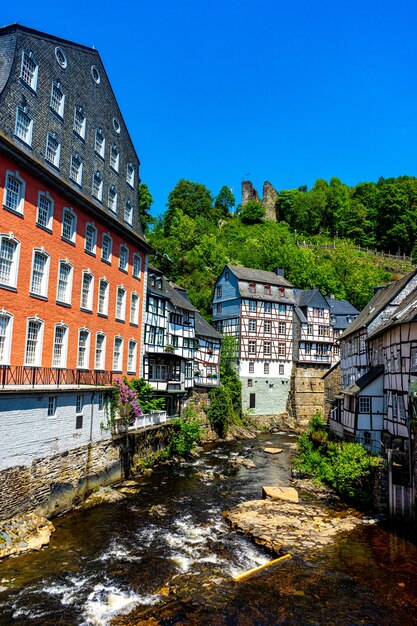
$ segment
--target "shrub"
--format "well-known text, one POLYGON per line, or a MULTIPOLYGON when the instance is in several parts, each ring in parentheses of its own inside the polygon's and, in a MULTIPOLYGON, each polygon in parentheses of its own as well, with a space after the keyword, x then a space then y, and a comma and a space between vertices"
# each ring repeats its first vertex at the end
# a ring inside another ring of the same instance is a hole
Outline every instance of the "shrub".
POLYGON ((229 425, 235 421, 235 416, 233 408, 233 404, 230 391, 227 387, 221 386, 211 389, 209 393, 210 401, 210 405, 205 409, 209 422, 219 437, 223 436, 227 431, 229 425))
POLYGON ((174 430, 170 445, 170 453, 173 455, 177 455, 181 456, 190 451, 201 438, 200 422, 199 421, 197 412, 193 406, 189 406, 184 409, 181 417, 174 420, 173 422, 174 430))

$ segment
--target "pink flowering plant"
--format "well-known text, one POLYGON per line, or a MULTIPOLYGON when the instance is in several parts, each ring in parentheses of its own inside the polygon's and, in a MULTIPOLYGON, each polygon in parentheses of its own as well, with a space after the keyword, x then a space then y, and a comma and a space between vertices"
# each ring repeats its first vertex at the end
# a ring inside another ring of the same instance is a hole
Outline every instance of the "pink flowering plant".
POLYGON ((115 381, 117 388, 116 392, 117 396, 116 405, 116 409, 119 414, 121 422, 126 426, 134 424, 137 417, 143 416, 143 412, 139 403, 136 390, 131 388, 126 381, 118 377, 115 381))

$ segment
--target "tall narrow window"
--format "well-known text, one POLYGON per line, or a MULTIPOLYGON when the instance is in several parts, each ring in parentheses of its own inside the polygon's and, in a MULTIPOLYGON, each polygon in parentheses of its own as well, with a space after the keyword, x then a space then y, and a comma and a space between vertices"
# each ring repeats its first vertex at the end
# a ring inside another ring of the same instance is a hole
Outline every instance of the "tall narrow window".
POLYGON ((3 308, 0 312, 0 365, 10 365, 11 344, 12 334, 13 316, 9 313, 3 308))
POLYGON ((32 366, 40 366, 41 363, 43 321, 37 318, 32 318, 28 320, 25 355, 25 365, 32 366))
POLYGON ((31 146, 32 140, 33 124, 33 120, 28 112, 27 107, 18 107, 16 115, 15 134, 16 136, 28 145, 31 146))
POLYGON ((105 140, 104 135, 102 129, 98 128, 100 129, 96 129, 95 140, 95 151, 98 155, 104 159, 105 153, 105 140))
POLYGON ((254 283, 250 283, 249 286, 249 293, 254 294, 256 293, 256 284, 254 283))
POLYGON ((90 223, 86 225, 85 242, 85 251, 95 255, 96 252, 97 230, 94 224, 90 223))
POLYGON ((102 260, 103 260, 110 263, 111 261, 112 249, 112 240, 111 236, 107 233, 104 233, 102 239, 102 251, 101 256, 102 260))
POLYGON ((77 368, 84 369, 88 369, 89 361, 90 332, 87 328, 83 328, 79 330, 78 346, 77 361, 77 368))
POLYGON ((117 289, 116 308, 116 319, 123 321, 125 320, 126 304, 126 289, 120 285, 117 289))
POLYGON ((38 196, 37 219, 36 221, 37 225, 52 231, 53 204, 52 199, 47 192, 40 192, 38 196))
POLYGON ((82 107, 76 105, 74 112, 74 130, 81 138, 85 139, 86 119, 82 107))
POLYGON ((94 366, 96 370, 105 370, 105 363, 106 341, 106 335, 100 331, 96 336, 95 364, 94 366))
POLYGON ((264 333, 271 333, 271 320, 264 320, 264 333))
POLYGON ((7 171, 6 177, 3 203, 4 207, 17 212, 23 215, 24 205, 25 183, 23 179, 19 176, 18 172, 11 172, 7 171))
POLYGON ((21 80, 29 86, 32 90, 36 91, 37 87, 38 66, 35 60, 32 52, 23 51, 22 56, 21 71, 20 76, 21 80))
POLYGON ((101 278, 99 282, 98 306, 98 313, 102 315, 108 315, 108 305, 109 295, 108 297, 109 289, 109 283, 105 278, 101 278))
POLYGON ((76 227, 76 216, 73 210, 69 208, 63 208, 62 225, 62 238, 68 241, 75 243, 76 227))
POLYGON ((285 343, 279 343, 278 346, 278 355, 281 356, 285 356, 285 343))
POLYGON ((42 250, 34 250, 31 279, 30 292, 33 294, 47 297, 48 278, 49 266, 49 255, 42 250))
POLYGON ((59 266, 58 274, 57 297, 57 301, 69 305, 71 302, 72 280, 72 265, 67 261, 60 261, 59 266))
POLYGON ((256 341, 250 340, 248 343, 248 353, 252 355, 256 354, 256 341))
POLYGON ((115 213, 117 212, 117 191, 116 186, 112 185, 109 187, 108 194, 108 209, 115 213))
POLYGON ((78 153, 74 153, 76 154, 71 155, 70 168, 70 179, 72 180, 80 186, 82 186, 82 178, 83 164, 81 159, 78 153))
POLYGON ((128 268, 128 247, 123 244, 120 245, 119 262, 119 269, 123 271, 127 272, 128 268))
POLYGON ((125 206, 124 216, 124 220, 129 224, 131 225, 132 224, 133 216, 133 208, 132 204, 130 200, 127 200, 125 206))
POLYGON ((257 320, 255 319, 249 319, 249 332, 256 332, 256 324, 257 320))
POLYGON ((0 234, 0 285, 16 288, 17 280, 18 259, 19 247, 19 242, 12 235, 0 234))
POLYGON ((132 339, 133 340, 129 340, 128 345, 128 360, 127 369, 129 373, 135 373, 136 371, 136 359, 137 345, 136 341, 132 339))
POLYGON ((111 146, 110 155, 110 165, 117 173, 119 170, 119 152, 116 145, 111 146))
POLYGON ((134 186, 134 182, 135 176, 133 163, 131 162, 129 162, 127 166, 127 170, 126 179, 127 183, 133 188, 134 186))
POLYGON ((48 133, 47 135, 46 148, 45 159, 57 168, 59 168, 60 156, 60 151, 61 145, 58 136, 54 133, 48 133))
POLYGON ((132 292, 131 296, 130 317, 130 323, 136 325, 138 325, 139 317, 139 296, 136 292, 132 292))
POLYGON ((90 311, 92 310, 93 292, 93 274, 88 271, 83 271, 82 279, 81 298, 81 308, 90 311))
POLYGON ((280 321, 278 326, 278 330, 279 334, 284 334, 285 336, 286 328, 286 323, 280 321))
POLYGON ((93 175, 92 191, 92 195, 97 199, 100 201, 102 200, 102 196, 103 182, 100 172, 96 171, 93 175))
POLYGON ((114 339, 113 362, 113 371, 122 371, 122 367, 123 345, 123 337, 118 336, 114 339))
POLYGON ((62 118, 64 114, 64 103, 65 97, 62 89, 60 83, 52 83, 51 97, 50 106, 53 111, 62 118))
POLYGON ((134 278, 140 279, 141 267, 141 258, 139 254, 135 253, 133 256, 133 265, 132 274, 134 278))
POLYGON ((65 324, 61 323, 55 325, 54 341, 53 348, 52 367, 58 368, 62 368, 66 367, 67 347, 68 328, 65 324))

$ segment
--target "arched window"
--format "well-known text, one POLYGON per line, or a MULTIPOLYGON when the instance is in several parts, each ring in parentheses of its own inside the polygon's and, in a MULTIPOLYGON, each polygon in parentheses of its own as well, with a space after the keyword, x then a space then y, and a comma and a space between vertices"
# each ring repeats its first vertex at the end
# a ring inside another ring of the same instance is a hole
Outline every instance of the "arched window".
POLYGON ((85 240, 85 251, 95 255, 96 251, 97 233, 97 229, 93 223, 89 223, 86 225, 85 240))
POLYGON ((0 310, 0 365, 10 365, 11 346, 13 321, 13 316, 10 312, 9 314, 4 308, 0 310))
POLYGON ((39 192, 38 196, 37 225, 52 231, 52 224, 54 203, 51 197, 48 192, 39 192))
POLYGON ((106 262, 111 263, 112 250, 113 242, 112 237, 108 234, 110 233, 103 233, 102 240, 102 246, 101 259, 106 262))
POLYGON ((42 346, 44 322, 36 316, 28 319, 26 336, 25 359, 25 365, 30 366, 41 366, 42 362, 42 346))
POLYGON ((132 374, 136 373, 137 350, 137 343, 134 339, 130 339, 128 343, 128 356, 127 371, 132 374))
POLYGON ((125 272, 129 271, 128 270, 128 260, 129 252, 127 247, 124 243, 120 245, 119 260, 119 269, 125 272))
POLYGON ((20 243, 13 235, 13 233, 8 234, 0 234, 0 286, 5 286, 15 288, 17 283, 17 279, 18 263, 20 243))
POLYGON ((82 310, 92 311, 93 305, 94 276, 89 269, 82 272, 81 300, 80 306, 82 310))
POLYGON ((140 256, 137 252, 133 256, 132 276, 140 280, 141 267, 142 261, 140 256))
POLYGON ((117 336, 114 338, 113 361, 113 371, 118 372, 122 372, 123 349, 123 339, 121 336, 117 336))
POLYGON ((77 220, 75 212, 70 207, 64 207, 62 217, 62 238, 67 241, 75 243, 76 233, 76 228, 77 220))
POLYGON ((79 330, 78 340, 77 363, 77 369, 88 369, 89 365, 90 338, 90 331, 84 327, 79 330))
POLYGON ((106 341, 106 335, 101 331, 97 333, 96 338, 95 361, 94 366, 95 370, 105 370, 106 341))
POLYGON ((30 293, 47 298, 49 271, 49 262, 50 258, 48 253, 43 249, 34 249, 33 253, 32 270, 31 274, 30 293))
POLYGON ((71 304, 72 282, 73 265, 67 259, 59 261, 58 277, 57 290, 57 294, 56 298, 58 302, 69 305, 71 304))
POLYGON ((59 368, 65 368, 66 366, 67 353, 68 337, 68 326, 62 322, 58 324, 55 324, 54 335, 53 353, 52 360, 52 367, 59 368))

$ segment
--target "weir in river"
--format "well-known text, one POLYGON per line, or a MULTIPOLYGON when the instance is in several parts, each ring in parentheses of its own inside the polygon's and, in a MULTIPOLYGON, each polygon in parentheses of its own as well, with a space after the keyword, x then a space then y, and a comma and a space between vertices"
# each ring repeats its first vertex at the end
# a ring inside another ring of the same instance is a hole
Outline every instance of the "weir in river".
POLYGON ((200 457, 189 462, 161 465, 149 476, 138 479, 138 491, 121 502, 72 513, 54 521, 56 530, 47 549, 0 562, 0 625, 72 625, 141 624, 241 625, 264 626, 279 624, 391 624, 417 623, 414 613, 417 607, 417 549, 411 538, 403 538, 387 525, 364 526, 337 538, 333 544, 323 550, 285 561, 239 583, 234 582, 232 576, 267 562, 273 557, 244 536, 231 530, 221 514, 244 500, 260 499, 262 484, 289 485, 291 447, 296 439, 286 434, 260 436, 256 439, 207 445, 200 457), (228 461, 241 454, 254 461, 256 468, 235 467, 228 461), (266 443, 285 449, 281 455, 271 456, 263 452, 266 443))

